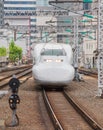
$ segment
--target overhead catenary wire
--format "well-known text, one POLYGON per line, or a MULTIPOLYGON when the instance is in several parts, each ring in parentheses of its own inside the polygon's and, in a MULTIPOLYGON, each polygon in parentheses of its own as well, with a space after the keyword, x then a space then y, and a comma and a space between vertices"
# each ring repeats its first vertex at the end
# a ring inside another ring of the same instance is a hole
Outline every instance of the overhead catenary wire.
MULTIPOLYGON (((90 15, 83 13, 85 14, 82 14, 78 12, 67 9, 56 5, 50 4, 50 5, 55 7, 58 8, 65 10, 68 12, 71 12, 79 15, 83 17, 85 17, 83 16, 87 17, 94 19, 98 19, 96 17, 92 18, 94 17, 90 17, 90 15)), ((82 11, 82 10, 81 9, 81 11, 82 11)), ((91 13, 91 10, 90 11, 91 13)))

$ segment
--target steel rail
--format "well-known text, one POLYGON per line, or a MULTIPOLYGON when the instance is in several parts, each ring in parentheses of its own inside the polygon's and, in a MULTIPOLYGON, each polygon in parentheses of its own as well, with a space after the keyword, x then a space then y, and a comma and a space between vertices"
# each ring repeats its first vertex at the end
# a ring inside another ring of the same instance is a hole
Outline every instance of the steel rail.
POLYGON ((100 125, 100 124, 97 123, 85 110, 83 110, 81 106, 76 102, 75 103, 74 99, 69 95, 68 94, 64 89, 63 93, 65 97, 74 108, 74 109, 78 110, 77 111, 86 121, 94 130, 103 130, 103 129, 100 125))
MULTIPOLYGON (((12 76, 14 74, 10 74, 5 76, 1 78, 0 77, 0 81, 4 80, 12 76)), ((25 70, 23 67, 23 70, 18 70, 18 72, 14 73, 16 75, 29 69, 30 67, 27 68, 26 66, 25 70)), ((13 69, 12 71, 14 71, 13 69)))
MULTIPOLYGON (((32 71, 29 67, 29 69, 20 73, 16 75, 16 79, 17 77, 18 79, 32 72, 32 71)), ((8 83, 10 79, 10 77, 6 79, 8 80, 6 81, 1 83, 0 85, 0 89, 7 85, 8 85, 8 83)))
POLYGON ((23 66, 17 66, 4 68, 0 68, 0 73, 9 71, 16 70, 14 69, 18 70, 22 68, 22 69, 25 68, 31 68, 33 66, 31 65, 25 65, 23 66))
POLYGON ((79 69, 79 73, 90 76, 96 78, 98 77, 98 74, 95 72, 94 72, 87 70, 83 70, 79 69))
POLYGON ((50 116, 53 122, 55 129, 56 130, 64 130, 61 125, 55 114, 51 105, 48 98, 45 90, 43 88, 43 98, 48 111, 49 111, 50 116))

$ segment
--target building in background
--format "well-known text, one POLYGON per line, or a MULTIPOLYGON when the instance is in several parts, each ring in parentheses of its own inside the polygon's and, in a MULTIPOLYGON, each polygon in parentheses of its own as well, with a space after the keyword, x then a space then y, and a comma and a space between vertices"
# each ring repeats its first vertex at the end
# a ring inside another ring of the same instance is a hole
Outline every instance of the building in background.
MULTIPOLYGON (((75 13, 71 12, 79 10, 80 12, 77 13, 82 13, 81 12, 88 13, 84 15, 89 17, 90 18, 85 17, 81 17, 79 20, 78 33, 79 43, 79 52, 80 52, 79 56, 80 66, 84 66, 88 68, 89 66, 94 67, 95 63, 94 59, 95 59, 93 52, 96 50, 97 44, 97 38, 94 38, 94 34, 95 36, 97 31, 96 25, 97 27, 97 23, 96 22, 94 26, 94 21, 93 21, 91 16, 91 12, 87 11, 90 9, 93 9, 95 6, 92 0, 89 1, 91 2, 86 2, 90 0, 84 0, 80 3, 79 3, 74 0, 75 2, 60 3, 59 4, 55 3, 56 6, 52 6, 49 2, 54 0, 4 0, 4 7, 2 6, 3 1, 0 1, 0 16, 1 24, 3 23, 2 19, 4 14, 4 19, 5 25, 9 26, 7 30, 5 30, 5 36, 0 39, 0 46, 4 45, 8 47, 10 40, 14 39, 15 43, 21 47, 23 48, 23 54, 28 56, 26 57, 30 57, 31 53, 31 48, 33 48, 36 43, 44 42, 57 42, 69 44, 73 45, 74 41, 74 26, 73 22, 72 17, 75 13), (57 15, 55 16, 57 10, 58 12, 63 10, 64 7, 65 12, 66 12, 65 8, 73 11, 69 12, 71 11, 68 12, 69 16, 63 15, 59 16, 57 15), (90 15, 86 15, 89 13, 90 13, 90 15), (63 8, 58 8, 58 7, 62 7, 63 8), (3 10, 4 8, 4 13, 3 14, 3 10)), ((95 15, 95 11, 92 11, 93 15, 95 15)), ((57 0, 60 1, 64 1, 62 0, 57 0)))
MULTIPOLYGON (((5 20, 5 24, 8 24, 10 29, 14 31, 13 32, 12 39, 14 39, 15 43, 22 47, 23 47, 25 53, 27 51, 27 55, 30 56, 30 51, 32 43, 35 41, 35 33, 36 19, 35 15, 36 7, 36 0, 14 0, 16 1, 10 0, 4 0, 4 12, 5 20), (26 47, 26 51, 25 50, 26 47)), ((11 40, 10 36, 9 39, 10 40, 11 40)))
POLYGON ((49 3, 60 10, 64 10, 63 9, 67 10, 67 11, 69 15, 67 16, 58 16, 57 19, 57 26, 61 26, 61 28, 59 28, 59 32, 57 29, 57 41, 61 43, 61 42, 69 44, 71 44, 73 48, 74 52, 74 54, 78 52, 78 56, 79 66, 82 67, 90 68, 91 67, 96 67, 96 65, 95 56, 93 52, 97 49, 97 20, 94 18, 97 17, 97 11, 93 10, 98 7, 97 6, 98 4, 92 0, 72 0, 68 0, 65 2, 62 1, 64 0, 50 0, 50 2, 49 3), (78 18, 78 27, 76 26, 77 24, 76 19, 74 18, 78 18), (67 28, 62 29, 62 26, 64 26, 67 28), (79 35, 78 36, 78 37, 75 36, 79 35))
POLYGON ((37 6, 49 6, 48 2, 50 1, 48 0, 37 0, 37 6))
POLYGON ((50 4, 49 6, 49 0, 44 0, 40 1, 42 0, 37 0, 37 10, 38 14, 36 18, 37 22, 36 23, 36 31, 37 31, 36 35, 36 39, 37 43, 43 43, 47 42, 45 43, 52 42, 57 42, 56 28, 57 22, 55 21, 57 21, 55 16, 53 16, 53 13, 52 13, 54 9, 50 4), (56 22, 54 23, 50 23, 51 20, 53 20, 56 22))
POLYGON ((4 1, 2 0, 0 0, 0 26, 3 26, 4 24, 4 1))

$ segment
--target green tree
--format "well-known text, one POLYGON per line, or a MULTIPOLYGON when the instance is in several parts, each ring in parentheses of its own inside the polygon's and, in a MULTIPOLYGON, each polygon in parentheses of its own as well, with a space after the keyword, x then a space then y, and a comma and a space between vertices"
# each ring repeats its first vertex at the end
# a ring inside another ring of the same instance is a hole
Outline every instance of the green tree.
POLYGON ((5 47, 1 47, 0 50, 0 56, 6 56, 7 54, 6 48, 5 47))
POLYGON ((13 40, 12 40, 9 46, 9 58, 11 62, 15 62, 21 59, 22 57, 22 48, 16 45, 15 44, 13 40))

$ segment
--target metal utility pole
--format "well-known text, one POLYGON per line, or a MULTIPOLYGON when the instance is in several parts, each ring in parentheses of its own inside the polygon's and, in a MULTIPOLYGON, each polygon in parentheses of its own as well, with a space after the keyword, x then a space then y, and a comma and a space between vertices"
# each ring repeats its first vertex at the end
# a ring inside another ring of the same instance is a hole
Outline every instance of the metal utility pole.
POLYGON ((4 25, 4 4, 3 0, 0 0, 0 27, 4 25))
POLYGON ((14 41, 16 41, 16 35, 17 29, 14 29, 14 41))
POLYGON ((75 75, 75 80, 79 81, 78 67, 78 55, 79 54, 78 50, 79 52, 78 48, 79 50, 78 45, 78 17, 75 17, 74 20, 74 61, 75 75))
POLYGON ((102 96, 103 98, 103 0, 98 0, 98 96, 102 96))

